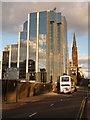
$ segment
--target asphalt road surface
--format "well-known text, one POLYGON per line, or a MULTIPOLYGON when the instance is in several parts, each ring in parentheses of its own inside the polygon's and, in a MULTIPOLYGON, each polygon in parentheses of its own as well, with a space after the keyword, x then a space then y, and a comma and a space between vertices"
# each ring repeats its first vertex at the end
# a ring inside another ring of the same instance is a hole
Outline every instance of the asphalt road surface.
POLYGON ((45 98, 40 100, 41 101, 33 102, 29 102, 25 104, 24 105, 14 109, 8 110, 3 110, 2 113, 2 117, 5 118, 11 118, 11 120, 13 120, 13 118, 21 118, 23 120, 24 118, 27 119, 34 118, 32 119, 37 118, 41 118, 41 120, 45 119, 44 118, 48 119, 49 118, 53 118, 57 119, 59 118, 61 120, 61 119, 65 119, 65 118, 69 120, 70 119, 74 119, 76 120, 77 115, 79 111, 81 104, 83 100, 87 95, 87 87, 81 87, 77 89, 79 90, 78 91, 71 94, 59 94, 55 93, 50 95, 51 94, 46 95, 46 97, 45 98))

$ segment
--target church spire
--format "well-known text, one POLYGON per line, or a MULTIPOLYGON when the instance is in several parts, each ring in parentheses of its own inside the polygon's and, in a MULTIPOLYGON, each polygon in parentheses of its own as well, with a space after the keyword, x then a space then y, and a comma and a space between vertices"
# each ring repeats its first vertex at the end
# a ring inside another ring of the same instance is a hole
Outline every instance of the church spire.
POLYGON ((76 34, 74 32, 73 41, 73 48, 75 46, 76 48, 76 34))
POLYGON ((75 67, 78 68, 78 55, 76 43, 76 34, 74 32, 73 40, 72 53, 72 58, 73 66, 77 66, 75 67))

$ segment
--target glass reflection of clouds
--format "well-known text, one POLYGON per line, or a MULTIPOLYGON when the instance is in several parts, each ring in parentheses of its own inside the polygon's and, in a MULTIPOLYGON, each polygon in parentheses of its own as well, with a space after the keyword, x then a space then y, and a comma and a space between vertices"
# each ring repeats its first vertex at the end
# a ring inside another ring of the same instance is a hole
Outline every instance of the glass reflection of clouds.
MULTIPOLYGON (((17 44, 13 45, 15 44, 11 45, 11 61, 12 63, 16 63, 17 61, 17 53, 18 45, 17 44)), ((12 66, 11 65, 11 67, 12 67, 12 66)))
POLYGON ((35 61, 36 67, 36 68, 43 69, 41 68, 47 69, 46 72, 50 74, 49 75, 53 77, 54 75, 54 68, 57 69, 57 76, 60 76, 61 72, 59 71, 63 71, 63 65, 65 70, 67 66, 66 67, 67 55, 67 50, 66 46, 67 42, 67 26, 65 18, 63 17, 62 16, 60 12, 57 12, 53 10, 49 10, 51 11, 43 11, 38 13, 36 12, 28 14, 30 15, 30 19, 29 17, 27 22, 26 20, 25 23, 23 25, 23 30, 24 31, 20 32, 20 61, 22 61, 26 59, 28 57, 26 56, 27 50, 27 25, 29 25, 29 35, 29 59, 31 59, 35 61), (57 57, 55 61, 54 53, 55 49, 57 52, 57 57), (61 58, 62 54, 64 57, 61 58), (39 67, 38 65, 36 63, 39 63, 39 67), (56 28, 56 31, 53 29, 56 28), (55 45, 54 44, 56 41, 56 45, 55 45), (46 45, 47 43, 47 47, 46 49, 46 45), (47 65, 46 67, 46 63, 47 61, 47 65), (56 37, 56 38, 54 37, 55 35, 56 37), (56 46, 57 46, 57 48, 55 47, 56 46), (37 54, 36 52, 37 49, 37 54), (47 48, 47 52, 46 50, 47 48), (39 44, 36 44, 37 43, 39 44), (63 49, 65 50, 62 50, 63 49))
POLYGON ((46 70, 46 11, 42 11, 44 12, 40 12, 39 15, 39 68, 45 68, 46 70))
POLYGON ((20 53, 20 57, 19 55, 20 59, 19 62, 24 62, 24 60, 26 60, 27 46, 27 27, 28 21, 25 21, 23 25, 23 30, 24 31, 20 32, 20 49, 19 47, 20 51, 19 49, 20 53))
POLYGON ((30 32, 29 30, 30 35, 29 48, 29 59, 31 59, 35 61, 36 57, 35 54, 36 56, 36 36, 37 22, 37 13, 31 13, 30 16, 30 32))

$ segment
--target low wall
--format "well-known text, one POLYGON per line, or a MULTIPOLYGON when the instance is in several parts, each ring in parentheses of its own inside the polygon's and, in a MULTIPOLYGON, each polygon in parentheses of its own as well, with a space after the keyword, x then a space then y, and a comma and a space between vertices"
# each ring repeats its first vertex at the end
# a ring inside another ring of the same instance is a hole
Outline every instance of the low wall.
POLYGON ((8 101, 9 99, 12 100, 16 99, 16 93, 17 81, 15 80, 11 81, 13 80, 8 81, 10 80, 2 80, 2 101, 8 101))
POLYGON ((53 92, 57 92, 60 91, 60 83, 58 82, 59 83, 54 83, 52 86, 52 90, 53 92))
POLYGON ((2 83, 2 101, 15 101, 16 99, 16 89, 18 92, 18 99, 20 99, 32 96, 38 95, 49 92, 52 90, 52 84, 50 83, 45 83, 47 84, 43 83, 37 83, 23 82, 18 82, 18 86, 17 83, 17 81, 15 80, 3 80, 2 83))

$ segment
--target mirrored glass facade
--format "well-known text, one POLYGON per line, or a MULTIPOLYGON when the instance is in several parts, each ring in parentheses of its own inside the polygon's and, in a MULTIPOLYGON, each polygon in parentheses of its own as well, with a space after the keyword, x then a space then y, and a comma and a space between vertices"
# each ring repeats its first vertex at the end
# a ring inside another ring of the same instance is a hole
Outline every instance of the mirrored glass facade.
POLYGON ((59 78, 60 74, 60 23, 57 23, 57 37, 58 35, 57 44, 57 57, 58 55, 57 62, 57 69, 58 73, 57 73, 59 78))
POLYGON ((53 50, 54 52, 53 43, 54 45, 53 40, 54 42, 53 37, 53 21, 50 21, 50 76, 52 80, 53 72, 53 50))
POLYGON ((52 81, 54 77, 55 78, 54 82, 58 79, 61 74, 67 71, 66 68, 67 53, 66 49, 67 39, 67 25, 65 19, 65 17, 62 17, 60 12, 56 12, 55 10, 51 10, 49 11, 44 11, 32 13, 30 13, 30 18, 28 22, 29 24, 29 59, 34 60, 35 62, 35 67, 38 71, 35 72, 39 72, 43 70, 44 69, 49 76, 48 75, 48 79, 46 75, 47 81, 52 81), (56 79, 55 77, 55 68, 57 72, 56 79), (56 32, 55 30, 56 28, 56 32), (48 68, 47 66, 48 64, 48 68), (38 66, 38 70, 37 68, 38 66), (56 56, 58 57, 55 57, 56 56))
POLYGON ((30 36, 29 41, 29 59, 30 59, 35 61, 36 57, 36 34, 37 30, 36 32, 37 28, 37 13, 31 13, 30 16, 30 22, 29 20, 30 24, 29 29, 30 27, 29 32, 29 38, 30 36))
POLYGON ((45 69, 46 71, 46 11, 42 12, 40 12, 39 15, 39 69, 45 69))
POLYGON ((68 65, 68 49, 67 36, 67 24, 65 16, 63 16, 63 20, 64 30, 64 50, 63 48, 64 52, 64 58, 63 56, 64 63, 63 61, 64 65, 64 73, 67 73, 68 65))
POLYGON ((26 55, 27 51, 27 29, 28 21, 25 21, 23 25, 23 31, 21 32, 19 32, 19 36, 18 47, 19 57, 19 61, 20 63, 25 61, 26 59, 27 53, 26 55))
POLYGON ((23 73, 23 77, 24 79, 26 75, 24 75, 29 73, 28 78, 29 80, 33 80, 32 79, 37 81, 36 77, 35 79, 35 74, 39 73, 38 82, 55 82, 58 80, 59 76, 63 75, 63 73, 67 72, 68 49, 67 42, 67 23, 64 15, 63 17, 60 12, 58 12, 55 10, 48 10, 46 11, 36 12, 28 14, 28 20, 24 22, 23 27, 23 31, 19 32, 18 41, 18 45, 12 46, 11 53, 11 63, 15 63, 15 62, 19 63, 16 65, 21 69, 21 73, 23 73))
POLYGON ((23 31, 27 32, 27 27, 28 21, 25 21, 23 25, 23 31))
POLYGON ((17 63, 17 67, 19 67, 19 78, 21 79, 25 79, 26 77, 26 65, 27 51, 27 29, 28 21, 25 21, 23 25, 23 31, 21 32, 19 32, 18 37, 18 56, 17 63))
POLYGON ((18 53, 18 45, 17 44, 13 44, 12 46, 11 44, 11 67, 16 68, 17 67, 17 63, 18 53))

